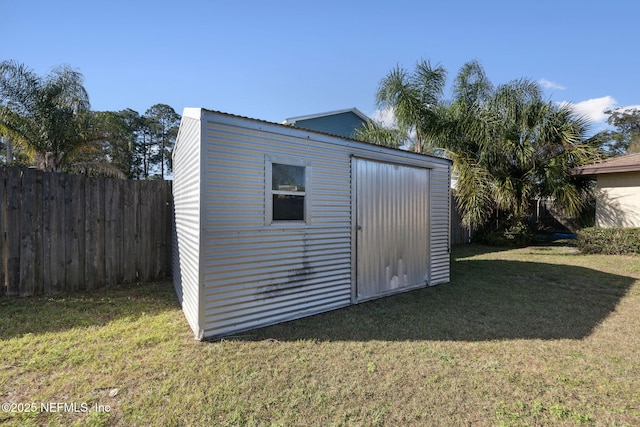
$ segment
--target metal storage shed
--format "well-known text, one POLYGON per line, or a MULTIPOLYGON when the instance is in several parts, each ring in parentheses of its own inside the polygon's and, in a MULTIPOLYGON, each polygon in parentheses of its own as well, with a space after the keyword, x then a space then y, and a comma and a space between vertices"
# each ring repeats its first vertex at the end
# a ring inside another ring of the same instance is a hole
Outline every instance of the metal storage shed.
POLYGON ((174 286, 186 317, 197 338, 208 339, 332 310, 375 298, 449 281, 450 161, 370 144, 336 136, 198 108, 185 108, 173 154, 175 223, 174 250, 174 286))

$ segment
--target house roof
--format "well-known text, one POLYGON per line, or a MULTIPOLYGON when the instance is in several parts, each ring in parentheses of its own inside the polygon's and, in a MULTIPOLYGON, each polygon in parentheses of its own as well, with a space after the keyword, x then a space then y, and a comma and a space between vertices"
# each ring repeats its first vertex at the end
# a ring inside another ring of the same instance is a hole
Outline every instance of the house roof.
POLYGON ((574 175, 595 175, 611 173, 631 172, 640 171, 640 153, 631 154, 610 158, 593 164, 575 168, 570 172, 574 175))
POLYGON ((371 119, 356 108, 352 108, 350 109, 345 109, 327 112, 289 118, 288 118, 281 122, 281 124, 288 125, 294 125, 297 121, 301 121, 319 118, 329 116, 341 114, 350 112, 354 114, 360 118, 364 121, 368 121, 371 119))

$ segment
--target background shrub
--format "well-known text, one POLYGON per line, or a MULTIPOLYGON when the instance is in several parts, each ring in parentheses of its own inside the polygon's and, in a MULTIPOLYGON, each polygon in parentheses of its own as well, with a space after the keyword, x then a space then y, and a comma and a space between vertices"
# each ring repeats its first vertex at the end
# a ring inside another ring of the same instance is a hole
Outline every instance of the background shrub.
POLYGON ((480 243, 492 246, 505 247, 523 247, 532 244, 535 240, 535 236, 524 223, 517 223, 506 228, 500 229, 483 228, 475 232, 472 238, 474 243, 480 243))
POLYGON ((584 253, 617 254, 640 254, 640 228, 604 228, 590 227, 582 230, 577 233, 577 245, 579 250, 584 253))

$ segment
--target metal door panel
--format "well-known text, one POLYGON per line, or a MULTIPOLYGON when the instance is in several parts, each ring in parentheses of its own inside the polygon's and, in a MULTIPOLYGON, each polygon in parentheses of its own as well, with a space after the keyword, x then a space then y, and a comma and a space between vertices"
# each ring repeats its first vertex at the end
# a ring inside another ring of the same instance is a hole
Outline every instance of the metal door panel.
POLYGON ((362 159, 355 159, 356 183, 356 271, 357 300, 364 300, 406 289, 425 285, 428 280, 429 259, 428 254, 429 216, 429 171, 425 169, 362 159))

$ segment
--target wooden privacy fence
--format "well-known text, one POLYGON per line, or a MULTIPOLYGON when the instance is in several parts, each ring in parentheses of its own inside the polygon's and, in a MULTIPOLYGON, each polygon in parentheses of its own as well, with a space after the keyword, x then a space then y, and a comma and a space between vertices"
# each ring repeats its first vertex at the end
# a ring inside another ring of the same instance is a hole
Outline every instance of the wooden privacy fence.
POLYGON ((152 280, 170 275, 171 261, 172 211, 171 181, 140 181, 94 178, 3 166, 0 170, 0 294, 5 293, 10 296, 26 296, 76 290, 89 290, 121 283, 152 280))
POLYGON ((451 245, 469 243, 471 238, 471 234, 470 229, 462 224, 462 218, 457 208, 457 197, 452 194, 451 201, 451 205, 450 209, 451 213, 450 236, 451 245))

